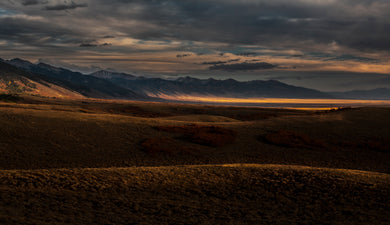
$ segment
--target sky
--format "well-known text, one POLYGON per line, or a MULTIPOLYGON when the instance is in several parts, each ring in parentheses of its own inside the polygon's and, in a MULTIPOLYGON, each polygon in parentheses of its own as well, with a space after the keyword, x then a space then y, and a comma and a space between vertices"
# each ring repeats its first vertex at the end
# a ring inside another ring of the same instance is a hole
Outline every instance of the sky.
POLYGON ((85 73, 106 69, 147 76, 156 76, 166 78, 174 78, 180 76, 190 76, 202 78, 212 77, 218 79, 232 78, 237 80, 274 79, 291 84, 329 91, 390 87, 390 1, 386 0, 191 0, 83 0, 76 1, 66 0, 1 0, 0 5, 0 58, 9 59, 18 57, 35 62, 43 62, 85 73))

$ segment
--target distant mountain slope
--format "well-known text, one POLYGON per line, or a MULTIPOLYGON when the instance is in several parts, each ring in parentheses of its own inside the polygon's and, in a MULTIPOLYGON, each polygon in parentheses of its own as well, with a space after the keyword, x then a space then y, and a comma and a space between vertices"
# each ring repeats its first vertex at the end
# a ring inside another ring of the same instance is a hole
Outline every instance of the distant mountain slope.
POLYGON ((133 99, 144 100, 166 95, 173 96, 187 95, 198 96, 232 97, 237 98, 334 98, 331 94, 321 92, 316 90, 288 85, 278 81, 272 80, 265 81, 257 80, 253 81, 241 82, 231 79, 224 80, 206 79, 199 79, 188 77, 184 77, 173 80, 169 80, 158 78, 153 78, 137 77, 129 74, 112 72, 102 70, 89 75, 85 75, 80 73, 42 63, 36 64, 20 59, 13 59, 4 62, 17 67, 33 75, 38 79, 81 94, 87 97, 100 98, 123 99, 133 99))
MULTIPOLYGON (((167 80, 159 78, 147 78, 135 77, 131 75, 126 75, 118 76, 106 71, 101 73, 105 74, 104 78, 118 85, 136 92, 151 96, 158 96, 162 94, 167 95, 203 95, 225 97, 248 98, 264 97, 281 98, 334 98, 329 94, 311 89, 288 85, 275 80, 263 81, 260 80, 244 82, 240 82, 233 79, 222 80, 208 79, 199 79, 188 77, 184 77, 173 80, 167 80)), ((91 74, 92 76, 96 76, 96 74, 91 74)))
POLYGON ((87 97, 100 98, 130 99, 145 99, 145 97, 130 90, 119 86, 114 84, 108 80, 82 74, 78 72, 74 72, 66 69, 60 68, 55 67, 44 63, 34 64, 24 60, 18 59, 13 59, 6 62, 10 64, 37 75, 43 80, 71 90, 73 90, 87 97))
POLYGON ((111 72, 109 71, 102 70, 95 72, 90 74, 90 75, 98 78, 109 79, 124 79, 131 80, 136 79, 136 76, 124 73, 111 72))
POLYGON ((54 97, 65 97, 80 98, 84 96, 72 90, 67 89, 63 87, 50 83, 31 73, 22 70, 18 68, 8 64, 3 61, 0 61, 0 92, 10 93, 17 94, 23 93, 40 95, 54 97))
POLYGON ((386 88, 376 88, 378 89, 366 90, 357 90, 345 92, 333 92, 329 93, 339 98, 356 99, 365 99, 369 100, 373 99, 390 100, 390 89, 386 88))

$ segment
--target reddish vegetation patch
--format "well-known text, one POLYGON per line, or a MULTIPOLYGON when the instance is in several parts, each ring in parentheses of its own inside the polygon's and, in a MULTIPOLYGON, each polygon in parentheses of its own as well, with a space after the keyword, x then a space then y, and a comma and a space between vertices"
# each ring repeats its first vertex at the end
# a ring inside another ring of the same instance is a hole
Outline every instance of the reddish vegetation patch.
POLYGON ((278 115, 273 113, 254 113, 256 114, 240 115, 236 115, 232 117, 234 118, 245 121, 262 120, 271 118, 276 117, 278 117, 278 115))
POLYGON ((272 144, 280 146, 289 147, 315 148, 323 147, 326 145, 325 144, 322 140, 314 139, 302 134, 298 134, 292 131, 282 130, 280 130, 276 132, 269 133, 265 135, 264 140, 269 143, 272 144))
POLYGON ((338 143, 337 142, 338 146, 345 148, 356 149, 363 149, 376 151, 383 152, 390 152, 390 143, 385 141, 378 138, 377 139, 373 139, 361 140, 357 142, 349 141, 345 141, 338 143))
POLYGON ((154 138, 149 138, 142 142, 141 145, 143 149, 146 153, 152 154, 159 153, 169 154, 186 153, 190 153, 193 149, 189 147, 182 146, 178 141, 172 138, 166 137, 152 137, 154 138))
POLYGON ((213 147, 218 147, 227 145, 234 142, 236 137, 236 132, 232 130, 216 126, 204 126, 198 125, 192 124, 194 125, 172 126, 160 126, 155 128, 158 130, 173 133, 183 134, 183 138, 193 143, 195 143, 213 147))
POLYGON ((167 116, 171 116, 168 114, 155 112, 151 112, 143 109, 141 107, 135 106, 122 106, 124 107, 119 106, 118 107, 114 107, 107 109, 107 112, 115 114, 118 114, 129 115, 137 117, 154 118, 167 116))

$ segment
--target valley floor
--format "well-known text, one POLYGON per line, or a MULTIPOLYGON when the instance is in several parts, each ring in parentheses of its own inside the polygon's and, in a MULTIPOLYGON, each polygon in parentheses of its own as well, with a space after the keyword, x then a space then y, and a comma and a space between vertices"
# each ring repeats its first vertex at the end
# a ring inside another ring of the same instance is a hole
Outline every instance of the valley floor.
POLYGON ((156 103, 98 100, 71 100, 25 96, 0 103, 0 224, 390 224, 390 131, 390 108, 358 108, 318 111, 285 109, 194 105, 171 103, 156 103))

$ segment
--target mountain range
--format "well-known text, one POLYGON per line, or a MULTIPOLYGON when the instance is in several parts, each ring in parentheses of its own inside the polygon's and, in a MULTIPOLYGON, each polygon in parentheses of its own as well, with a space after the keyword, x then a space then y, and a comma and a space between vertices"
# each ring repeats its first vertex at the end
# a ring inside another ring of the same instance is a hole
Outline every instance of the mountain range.
MULTIPOLYGON (((106 79, 117 85, 145 95, 152 96, 168 95, 173 96, 177 95, 202 96, 230 97, 241 98, 257 98, 262 97, 285 98, 331 98, 332 96, 315 90, 288 85, 274 80, 265 81, 257 80, 255 81, 241 82, 231 79, 224 80, 208 79, 198 79, 190 77, 182 77, 175 80, 169 80, 158 78, 136 78, 133 76, 125 77, 121 77, 114 73, 113 76, 106 79)), ((100 74, 107 74, 107 71, 100 71, 90 75, 101 77, 100 74)))
POLYGON ((84 74, 42 63, 35 64, 22 59, 15 58, 11 60, 6 60, 0 59, 0 91, 5 92, 35 94, 46 96, 71 97, 83 97, 113 99, 146 100, 156 100, 162 96, 179 96, 183 95, 194 96, 230 97, 239 98, 339 98, 362 99, 390 99, 390 90, 385 88, 365 91, 335 92, 329 93, 321 92, 317 90, 289 85, 275 80, 259 80, 240 82, 233 79, 221 80, 211 79, 200 79, 189 77, 183 77, 173 80, 158 78, 150 78, 135 76, 130 74, 107 71, 103 70, 89 74, 84 74))
POLYGON ((112 83, 104 79, 100 79, 95 77, 82 74, 78 72, 74 72, 69 70, 52 66, 44 63, 34 64, 28 61, 16 58, 5 62, 16 67, 34 75, 41 78, 47 82, 60 86, 64 88, 81 94, 86 97, 99 98, 138 99, 142 99, 146 96, 142 96, 130 90, 123 88, 112 83))

